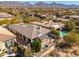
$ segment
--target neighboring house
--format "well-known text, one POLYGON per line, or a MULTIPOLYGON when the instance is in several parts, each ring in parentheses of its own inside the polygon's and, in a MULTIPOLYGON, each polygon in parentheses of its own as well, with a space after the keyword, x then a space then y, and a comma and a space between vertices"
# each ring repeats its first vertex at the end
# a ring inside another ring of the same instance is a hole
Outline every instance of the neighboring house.
POLYGON ((63 18, 58 18, 55 20, 64 21, 69 21, 71 19, 63 18))
POLYGON ((26 45, 32 41, 33 39, 38 38, 41 36, 42 36, 50 32, 50 30, 43 27, 31 24, 11 24, 13 25, 9 25, 8 28, 8 29, 14 33, 17 37, 17 42, 23 45, 26 45))
POLYGON ((32 24, 39 25, 46 28, 50 28, 59 29, 65 26, 63 25, 65 24, 54 22, 53 23, 51 19, 50 21, 41 23, 42 22, 31 22, 32 24))
POLYGON ((2 12, 0 12, 0 20, 8 19, 11 20, 14 16, 8 13, 2 12))
POLYGON ((1 26, 0 27, 0 53, 4 50, 6 50, 14 45, 14 43, 16 38, 17 37, 5 28, 1 26))
POLYGON ((49 22, 49 26, 50 28, 59 29, 63 28, 65 24, 53 22, 49 22))
POLYGON ((70 18, 72 18, 79 19, 79 16, 77 15, 71 15, 70 18))
POLYGON ((62 18, 66 19, 70 19, 70 18, 69 14, 68 16, 63 16, 62 18))

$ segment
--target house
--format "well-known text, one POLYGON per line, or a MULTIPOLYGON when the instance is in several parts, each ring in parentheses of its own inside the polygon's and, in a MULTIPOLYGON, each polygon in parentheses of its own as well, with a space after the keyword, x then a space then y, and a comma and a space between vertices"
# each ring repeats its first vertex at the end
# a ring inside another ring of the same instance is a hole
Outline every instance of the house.
POLYGON ((5 28, 1 26, 0 27, 0 53, 4 50, 6 50, 14 45, 14 43, 16 40, 16 36, 5 28))
POLYGON ((66 19, 70 19, 70 16, 66 15, 68 16, 64 16, 61 18, 66 19))
POLYGON ((31 22, 31 24, 39 25, 46 28, 50 28, 59 29, 65 26, 63 25, 65 24, 54 22, 53 23, 51 19, 50 21, 46 22, 47 21, 41 22, 31 22))
POLYGON ((0 12, 0 20, 8 19, 11 20, 14 16, 8 13, 2 12, 0 12))
POLYGON ((77 15, 71 15, 70 18, 79 19, 79 16, 77 15))
POLYGON ((69 21, 71 19, 63 18, 58 18, 55 20, 64 21, 69 21))
POLYGON ((51 22, 50 21, 49 26, 50 28, 59 29, 63 28, 64 26, 65 25, 61 23, 51 22))
POLYGON ((19 44, 26 45, 30 43, 31 43, 32 40, 36 38, 40 38, 39 37, 44 35, 48 33, 49 31, 50 33, 50 30, 43 27, 31 24, 12 24, 8 26, 8 29, 12 32, 17 36, 17 41, 19 44))

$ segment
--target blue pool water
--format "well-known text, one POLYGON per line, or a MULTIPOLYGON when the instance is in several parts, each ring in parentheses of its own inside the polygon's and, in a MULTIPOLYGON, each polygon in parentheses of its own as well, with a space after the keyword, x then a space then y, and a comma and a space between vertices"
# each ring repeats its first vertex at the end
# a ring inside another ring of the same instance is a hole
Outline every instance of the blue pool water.
POLYGON ((60 32, 60 37, 62 37, 66 36, 68 32, 66 32, 60 31, 59 34, 60 32))

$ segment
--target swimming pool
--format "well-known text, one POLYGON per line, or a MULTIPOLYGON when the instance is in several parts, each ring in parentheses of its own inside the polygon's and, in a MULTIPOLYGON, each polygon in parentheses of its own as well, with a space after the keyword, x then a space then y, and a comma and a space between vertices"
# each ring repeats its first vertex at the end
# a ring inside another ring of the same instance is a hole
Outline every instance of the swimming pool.
POLYGON ((68 32, 63 31, 59 31, 60 35, 60 37, 62 37, 66 36, 68 32))

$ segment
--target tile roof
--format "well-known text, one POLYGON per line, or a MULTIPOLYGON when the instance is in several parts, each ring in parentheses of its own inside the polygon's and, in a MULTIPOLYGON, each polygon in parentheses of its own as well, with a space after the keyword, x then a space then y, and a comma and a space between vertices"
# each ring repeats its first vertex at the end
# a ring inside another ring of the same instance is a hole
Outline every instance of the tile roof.
POLYGON ((15 38, 16 36, 9 31, 5 28, 4 29, 1 25, 0 28, 0 41, 4 41, 15 38))
POLYGON ((26 24, 11 24, 13 25, 9 25, 8 28, 11 29, 15 30, 16 31, 30 39, 34 39, 34 38, 38 37, 39 34, 42 33, 40 34, 45 34, 49 32, 50 30, 42 27, 36 26, 38 25, 26 24), (39 30, 39 28, 40 28, 40 29, 39 30))
POLYGON ((0 34, 0 41, 3 42, 9 40, 9 39, 13 39, 15 37, 13 36, 4 34, 0 34))

